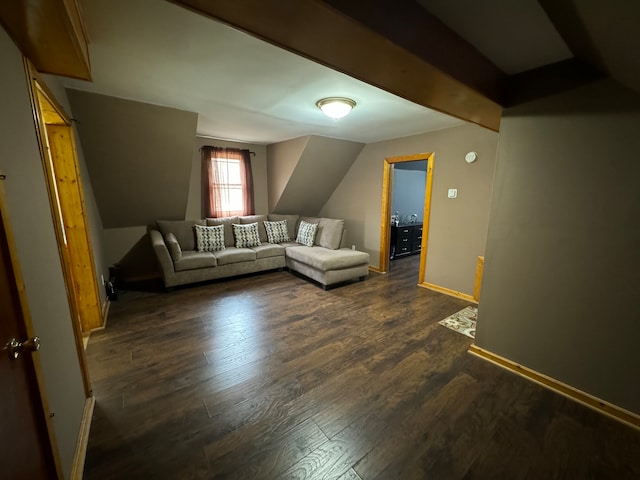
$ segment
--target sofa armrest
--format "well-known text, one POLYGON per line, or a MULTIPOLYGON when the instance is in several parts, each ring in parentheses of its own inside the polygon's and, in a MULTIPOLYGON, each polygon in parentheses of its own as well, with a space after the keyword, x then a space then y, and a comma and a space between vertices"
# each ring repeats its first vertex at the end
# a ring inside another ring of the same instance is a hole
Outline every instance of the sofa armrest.
POLYGON ((174 265, 168 249, 161 233, 157 230, 149 230, 149 232, 152 248, 158 260, 158 263, 161 269, 165 285, 166 286, 171 285, 171 280, 175 273, 174 265))

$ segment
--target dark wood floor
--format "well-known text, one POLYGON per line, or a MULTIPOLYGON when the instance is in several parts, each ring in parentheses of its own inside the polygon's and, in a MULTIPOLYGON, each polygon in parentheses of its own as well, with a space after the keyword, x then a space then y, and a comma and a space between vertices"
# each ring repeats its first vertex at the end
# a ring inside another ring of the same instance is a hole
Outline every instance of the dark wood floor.
POLYGON ((640 433, 467 353, 471 339, 438 325, 437 321, 465 307, 468 303, 417 287, 417 256, 394 261, 389 275, 371 275, 364 281, 327 291, 287 272, 275 272, 157 294, 124 293, 111 306, 106 330, 92 334, 87 351, 96 402, 85 467, 85 479, 365 479, 640 479, 640 433))

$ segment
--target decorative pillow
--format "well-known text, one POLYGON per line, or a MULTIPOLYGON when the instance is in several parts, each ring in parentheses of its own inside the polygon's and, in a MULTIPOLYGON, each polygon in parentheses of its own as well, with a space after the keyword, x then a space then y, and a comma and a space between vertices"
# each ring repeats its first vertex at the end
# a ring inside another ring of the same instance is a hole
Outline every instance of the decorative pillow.
POLYGON ((170 232, 173 232, 180 246, 183 251, 189 251, 196 250, 195 233, 194 225, 205 225, 204 220, 184 220, 174 221, 158 220, 156 223, 163 236, 170 232))
POLYGON ((258 228, 259 238, 262 243, 266 243, 268 240, 266 232, 264 225, 264 221, 268 219, 267 215, 247 215, 245 216, 239 216, 239 221, 235 223, 243 224, 247 224, 258 223, 258 228))
POLYGON ((280 221, 285 220, 287 221, 288 233, 290 239, 296 238, 297 232, 297 228, 299 217, 299 215, 277 214, 268 214, 268 221, 280 221))
POLYGON ((180 246, 174 233, 170 232, 164 236, 166 244, 173 261, 175 262, 180 260, 182 256, 182 251, 180 246))
POLYGON ((291 240, 288 233, 288 228, 286 219, 281 221, 264 221, 264 224, 266 231, 269 243, 274 243, 274 244, 286 242, 290 242, 291 240))
POLYGON ((312 223, 308 223, 303 220, 299 224, 297 239, 296 237, 296 242, 310 247, 313 246, 314 241, 318 225, 312 223))
POLYGON ((261 245, 258 229, 258 222, 247 224, 232 224, 235 238, 235 244, 236 248, 247 248, 261 245))
POLYGON ((236 223, 240 223, 238 216, 232 216, 230 217, 206 218, 206 226, 211 226, 224 225, 225 239, 225 247, 234 247, 235 241, 233 233, 232 224, 236 223))
POLYGON ((205 226, 195 225, 196 238, 197 248, 198 252, 207 252, 225 250, 224 233, 224 225, 212 226, 205 226))

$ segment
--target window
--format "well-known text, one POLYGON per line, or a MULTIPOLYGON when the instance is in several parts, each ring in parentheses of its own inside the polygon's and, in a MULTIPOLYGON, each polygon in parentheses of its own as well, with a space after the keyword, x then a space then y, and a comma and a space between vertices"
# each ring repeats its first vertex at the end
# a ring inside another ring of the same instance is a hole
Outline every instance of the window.
POLYGON ((203 173, 203 209, 206 217, 220 217, 238 215, 249 215, 254 213, 253 196, 253 185, 250 161, 250 152, 245 150, 211 147, 202 147, 203 173))
POLYGON ((220 209, 232 215, 244 215, 243 188, 240 171, 241 165, 239 160, 224 158, 213 158, 209 161, 213 162, 212 168, 217 170, 213 176, 212 186, 216 191, 216 195, 220 200, 220 209))

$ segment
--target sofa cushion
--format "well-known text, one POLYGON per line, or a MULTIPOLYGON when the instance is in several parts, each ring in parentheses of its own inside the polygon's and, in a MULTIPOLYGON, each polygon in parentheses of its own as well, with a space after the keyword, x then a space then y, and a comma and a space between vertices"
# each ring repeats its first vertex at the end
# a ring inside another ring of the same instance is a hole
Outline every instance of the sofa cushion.
POLYGON ((301 219, 297 234, 296 242, 309 247, 313 246, 315 238, 318 225, 313 223, 308 223, 301 219))
POLYGON ((288 233, 287 220, 282 220, 280 221, 265 221, 264 224, 268 239, 269 243, 277 244, 292 241, 288 233))
POLYGON ((254 250, 247 248, 242 248, 230 247, 223 250, 212 253, 215 257, 219 266, 224 265, 246 261, 256 261, 256 253, 254 250))
POLYGON ((235 240, 235 248, 248 248, 261 245, 261 243, 258 232, 258 222, 244 225, 238 224, 232 224, 235 240))
POLYGON ((232 217, 208 218, 206 220, 206 224, 210 226, 224 225, 224 232, 225 246, 230 247, 234 246, 235 242, 234 234, 233 233, 232 224, 236 223, 240 223, 238 216, 230 216, 232 217))
POLYGON ((166 244, 172 259, 175 262, 179 260, 182 256, 182 251, 178 242, 173 232, 168 232, 164 237, 165 244, 166 244))
POLYGON ((268 214, 268 221, 278 221, 287 220, 287 226, 288 234, 290 239, 295 239, 297 235, 297 229, 298 225, 299 215, 277 214, 268 214))
POLYGON ((281 256, 285 256, 285 248, 278 244, 267 243, 263 243, 259 246, 250 248, 255 251, 257 259, 264 258, 281 256))
POLYGON ((168 232, 173 232, 182 250, 195 250, 195 233, 194 228, 195 224, 202 225, 206 223, 202 220, 181 220, 177 221, 159 220, 156 223, 164 238, 168 232))
POLYGON ((336 250, 340 247, 344 226, 344 220, 338 219, 321 218, 318 225, 318 229, 314 243, 319 246, 331 249, 336 250))
POLYGON ((201 268, 214 267, 217 265, 216 257, 210 252, 183 251, 182 257, 177 261, 174 262, 174 267, 176 271, 181 271, 197 269, 201 268))
POLYGON ((195 225, 196 237, 196 244, 198 252, 209 252, 222 250, 225 248, 224 231, 224 225, 208 226, 195 225))
POLYGON ((287 256, 291 258, 321 271, 336 270, 369 263, 369 255, 368 253, 347 249, 332 250, 319 246, 309 247, 298 246, 287 248, 287 256))
POLYGON ((259 237, 261 242, 268 242, 266 231, 264 225, 264 221, 268 219, 267 215, 251 215, 247 216, 239 216, 239 224, 247 224, 258 223, 258 229, 259 237))

